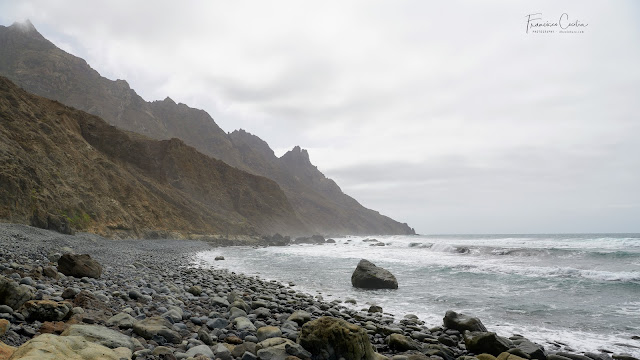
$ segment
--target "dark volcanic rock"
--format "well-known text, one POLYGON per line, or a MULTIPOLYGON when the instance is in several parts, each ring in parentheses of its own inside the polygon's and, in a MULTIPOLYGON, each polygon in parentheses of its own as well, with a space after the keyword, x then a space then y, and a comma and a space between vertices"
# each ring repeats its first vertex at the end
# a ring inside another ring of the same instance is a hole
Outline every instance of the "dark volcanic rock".
POLYGON ((0 276, 0 305, 7 305, 16 311, 23 304, 27 301, 31 299, 33 295, 32 291, 27 286, 19 284, 4 277, 5 276, 0 276))
POLYGON ((70 303, 61 303, 49 300, 32 300, 25 303, 22 307, 22 315, 28 320, 35 321, 33 320, 44 321, 59 321, 64 319, 68 315, 71 308, 70 303))
POLYGON ((92 259, 90 255, 86 254, 77 255, 75 254, 64 254, 58 261, 58 271, 68 276, 72 276, 80 278, 83 277, 99 278, 102 273, 102 266, 96 261, 92 259))
POLYGON ((497 356, 506 351, 511 347, 508 339, 499 336, 493 332, 472 332, 466 331, 464 334, 464 340, 467 350, 477 354, 486 353, 497 356))
POLYGON ((394 275, 387 270, 379 267, 365 259, 361 259, 351 277, 352 286, 360 288, 371 289, 398 289, 398 283, 394 275))
POLYGON ((392 334, 389 336, 389 340, 388 344, 391 349, 399 351, 418 350, 420 349, 420 345, 410 338, 400 334, 392 334))
POLYGON ((485 332, 488 330, 486 328, 478 318, 469 316, 468 315, 460 314, 450 310, 451 311, 447 311, 443 320, 445 327, 457 330, 463 333, 466 330, 474 332, 474 331, 485 332))
POLYGON ((331 317, 322 317, 305 324, 302 328, 298 342, 300 345, 313 354, 312 360, 336 360, 343 358, 346 360, 374 360, 376 356, 373 348, 365 331, 361 328, 344 320, 331 317))
POLYGON ((136 334, 146 339, 152 339, 156 336, 162 336, 169 342, 176 344, 180 343, 182 340, 180 335, 175 331, 171 329, 171 323, 162 317, 154 316, 134 323, 133 329, 136 334))

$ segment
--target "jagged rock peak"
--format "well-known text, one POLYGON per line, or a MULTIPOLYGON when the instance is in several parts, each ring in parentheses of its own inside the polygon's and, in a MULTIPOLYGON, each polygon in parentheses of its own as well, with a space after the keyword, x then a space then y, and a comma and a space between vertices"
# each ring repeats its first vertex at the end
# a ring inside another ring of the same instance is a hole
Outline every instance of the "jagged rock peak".
POLYGON ((11 26, 7 27, 8 30, 19 33, 29 38, 40 40, 40 41, 44 40, 48 42, 37 30, 30 20, 26 20, 21 22, 18 21, 13 23, 11 26))
POLYGON ((176 104, 175 101, 168 96, 162 101, 171 103, 176 104))
POLYGON ((38 32, 32 22, 28 19, 25 20, 21 22, 19 21, 14 22, 11 26, 11 28, 17 29, 22 31, 25 32, 38 32))
POLYGON ((301 147, 296 145, 293 149, 284 154, 281 158, 286 160, 287 159, 304 160, 308 162, 310 162, 309 155, 306 149, 301 149, 301 147))

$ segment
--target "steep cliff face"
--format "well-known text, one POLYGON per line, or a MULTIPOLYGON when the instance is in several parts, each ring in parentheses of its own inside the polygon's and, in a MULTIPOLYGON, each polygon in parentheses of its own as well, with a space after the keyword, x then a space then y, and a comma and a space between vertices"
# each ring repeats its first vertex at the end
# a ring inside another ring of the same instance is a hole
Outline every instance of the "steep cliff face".
POLYGON ((274 181, 242 171, 202 154, 178 139, 154 140, 138 134, 126 132, 108 124, 98 117, 65 106, 60 103, 29 94, 0 76, 0 218, 63 230, 65 226, 107 235, 143 236, 150 231, 161 231, 185 234, 254 234, 280 232, 307 233, 308 229, 301 223, 284 193, 274 181))
POLYGON ((268 144, 256 136, 241 130, 226 134, 206 112, 178 104, 168 98, 163 101, 146 102, 122 80, 112 81, 102 77, 83 60, 64 52, 39 34, 31 24, 15 25, 0 28, 0 74, 7 77, 23 88, 38 95, 53 99, 98 116, 121 129, 138 133, 156 139, 178 138, 199 151, 235 167, 276 181, 284 191, 295 212, 310 232, 325 233, 407 234, 412 232, 411 228, 376 212, 365 208, 352 198, 343 193, 335 182, 327 178, 301 154, 303 150, 296 148, 281 158, 276 157, 268 144))

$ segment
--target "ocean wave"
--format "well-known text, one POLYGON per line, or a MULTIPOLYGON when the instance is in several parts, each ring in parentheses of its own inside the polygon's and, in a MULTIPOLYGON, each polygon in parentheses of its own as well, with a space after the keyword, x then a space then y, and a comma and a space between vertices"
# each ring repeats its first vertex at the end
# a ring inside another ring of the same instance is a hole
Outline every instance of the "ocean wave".
POLYGON ((531 277, 548 278, 580 278, 603 282, 631 283, 640 285, 640 271, 622 271, 620 272, 580 269, 569 267, 538 267, 532 266, 528 267, 516 266, 509 264, 492 264, 483 265, 473 264, 456 265, 449 267, 456 272, 461 272, 499 274, 516 275, 531 277))

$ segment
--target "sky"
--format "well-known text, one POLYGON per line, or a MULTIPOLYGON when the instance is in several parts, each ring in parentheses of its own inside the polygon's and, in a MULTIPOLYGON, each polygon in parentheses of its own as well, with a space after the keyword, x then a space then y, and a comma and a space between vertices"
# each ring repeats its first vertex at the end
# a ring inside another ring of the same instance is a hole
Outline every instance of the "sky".
POLYGON ((632 0, 524 1, 406 1, 400 0, 332 1, 133 1, 0 0, 0 25, 29 19, 46 38, 66 51, 83 58, 106 78, 124 79, 147 101, 170 98, 209 112, 221 128, 228 132, 241 128, 266 140, 279 156, 296 145, 306 148, 314 165, 364 205, 409 225, 424 234, 477 233, 551 233, 640 232, 640 2, 632 0))

